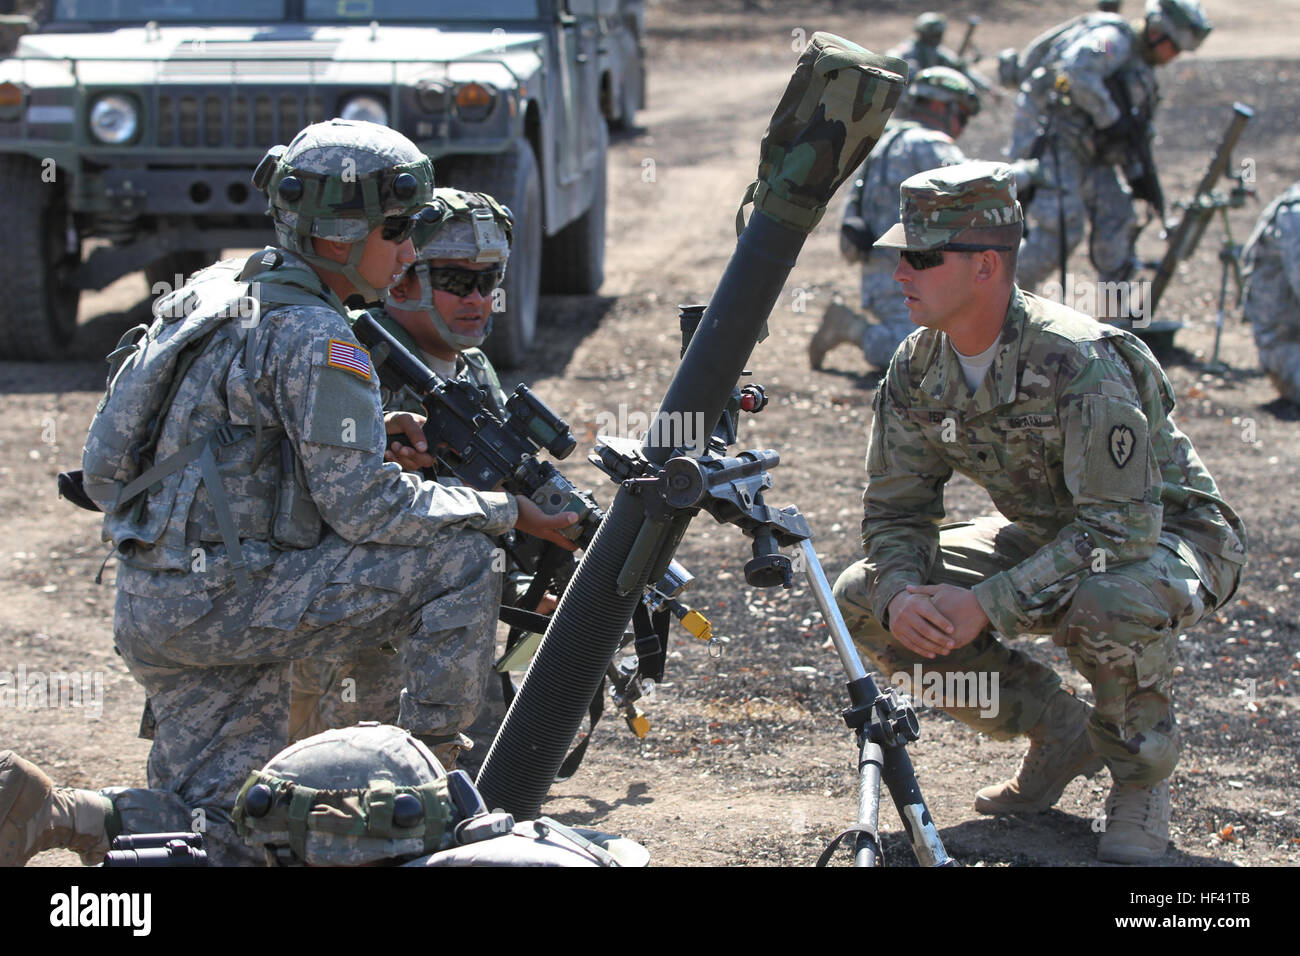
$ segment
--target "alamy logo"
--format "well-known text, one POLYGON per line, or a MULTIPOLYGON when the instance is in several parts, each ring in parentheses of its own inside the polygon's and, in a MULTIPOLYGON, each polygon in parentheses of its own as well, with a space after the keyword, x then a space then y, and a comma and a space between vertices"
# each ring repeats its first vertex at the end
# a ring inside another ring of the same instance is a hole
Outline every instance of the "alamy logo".
POLYGON ((103 710, 104 676, 100 671, 76 672, 45 672, 37 670, 28 670, 23 663, 13 670, 0 670, 0 706, 24 710, 41 710, 62 707, 83 708, 87 719, 100 719, 103 710))
POLYGON ((701 453, 707 448, 709 434, 705 429, 703 413, 657 412, 653 418, 644 412, 636 410, 629 411, 627 404, 619 404, 617 412, 601 411, 595 417, 596 434, 643 440, 652 447, 684 450, 688 452, 701 453))
POLYGON ((77 885, 73 885, 68 893, 56 893, 51 896, 50 926, 58 927, 131 927, 134 936, 148 936, 151 931, 151 894, 147 892, 81 892, 77 885))
POLYGON ((913 665, 911 673, 902 670, 890 675, 888 682, 910 696, 915 705, 938 709, 965 708, 979 708, 980 718, 996 717, 999 712, 999 672, 923 671, 920 663, 913 665))

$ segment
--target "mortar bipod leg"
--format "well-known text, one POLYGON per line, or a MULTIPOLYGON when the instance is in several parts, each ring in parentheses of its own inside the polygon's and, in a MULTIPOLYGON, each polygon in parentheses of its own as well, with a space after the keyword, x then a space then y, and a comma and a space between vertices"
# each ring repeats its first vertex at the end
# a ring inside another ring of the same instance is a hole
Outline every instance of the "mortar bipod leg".
MULTIPOLYGON (((915 739, 915 716, 910 713, 868 723, 874 709, 878 718, 889 716, 889 706, 880 702, 883 696, 865 669, 842 616, 811 539, 799 541, 803 570, 830 631, 832 639, 849 678, 849 689, 852 705, 846 713, 846 721, 860 731, 867 731, 883 745, 883 773, 863 774, 867 763, 866 748, 860 750, 860 779, 864 784, 874 779, 877 791, 881 779, 886 784, 906 830, 917 860, 923 866, 958 865, 947 855, 920 790, 905 745, 905 739, 915 739)), ((860 813, 876 795, 866 797, 859 793, 860 813)))

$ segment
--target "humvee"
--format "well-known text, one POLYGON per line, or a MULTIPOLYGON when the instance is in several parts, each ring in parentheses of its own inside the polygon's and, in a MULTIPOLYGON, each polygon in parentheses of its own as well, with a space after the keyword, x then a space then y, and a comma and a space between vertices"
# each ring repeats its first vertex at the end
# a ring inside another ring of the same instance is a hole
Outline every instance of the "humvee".
POLYGON ((536 334, 539 292, 591 293, 604 281, 607 121, 629 125, 644 98, 640 0, 225 0, 52 0, 39 23, 23 21, 14 55, 0 63, 0 201, 7 227, 0 234, 0 282, 7 292, 0 310, 0 358, 46 360, 65 355, 74 337, 79 296, 142 268, 154 294, 170 290, 185 275, 213 261, 222 248, 262 246, 274 240, 263 198, 250 184, 251 172, 268 146, 288 142, 301 127, 336 116, 385 123, 406 134, 434 160, 437 184, 490 192, 514 211, 517 237, 487 349, 507 367, 523 360, 536 334))

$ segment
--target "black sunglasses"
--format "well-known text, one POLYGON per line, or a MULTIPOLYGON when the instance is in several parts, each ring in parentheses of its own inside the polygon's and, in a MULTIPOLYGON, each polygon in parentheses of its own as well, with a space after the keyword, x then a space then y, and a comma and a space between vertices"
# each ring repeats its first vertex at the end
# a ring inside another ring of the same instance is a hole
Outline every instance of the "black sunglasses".
POLYGON ((442 216, 441 210, 426 205, 413 215, 403 216, 390 216, 385 218, 382 225, 381 238, 386 241, 399 243, 405 241, 411 234, 416 226, 423 224, 432 224, 440 220, 442 216))
POLYGON ((500 284, 504 271, 499 267, 482 270, 473 270, 461 267, 447 266, 429 268, 430 284, 434 290, 447 292, 458 297, 467 296, 476 289, 482 296, 487 296, 500 284))
POLYGON ((944 262, 944 251, 973 252, 979 252, 988 250, 999 251, 1011 251, 1013 247, 959 243, 950 243, 942 247, 932 250, 900 250, 900 255, 914 270, 923 270, 939 266, 944 262))

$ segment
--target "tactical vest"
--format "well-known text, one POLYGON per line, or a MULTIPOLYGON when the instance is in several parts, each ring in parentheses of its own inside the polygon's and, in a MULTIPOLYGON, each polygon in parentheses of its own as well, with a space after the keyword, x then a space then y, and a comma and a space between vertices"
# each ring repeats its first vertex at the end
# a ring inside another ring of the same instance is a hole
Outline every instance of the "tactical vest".
MULTIPOLYGON (((242 360, 243 372, 251 368, 256 328, 270 309, 292 305, 331 308, 330 295, 313 272, 301 264, 284 264, 283 253, 269 248, 245 260, 226 260, 200 271, 187 284, 156 303, 154 323, 127 331, 109 357, 108 385, 91 424, 83 453, 84 491, 105 513, 103 535, 131 564, 157 570, 188 571, 192 548, 202 541, 220 540, 240 586, 248 584, 240 539, 270 540, 287 547, 306 547, 316 543, 303 524, 302 495, 282 495, 285 480, 302 482, 292 453, 285 463, 281 427, 265 428, 255 403, 222 421, 194 422, 195 407, 175 403, 181 392, 189 396, 225 393, 233 367, 242 360), (242 506, 232 511, 226 481, 239 485, 242 506), (265 506, 243 506, 249 492, 265 506), (202 429, 200 438, 185 441, 195 424, 202 429), (191 515, 198 498, 209 513, 191 515)), ((319 538, 319 516, 315 516, 315 539, 319 538)))

